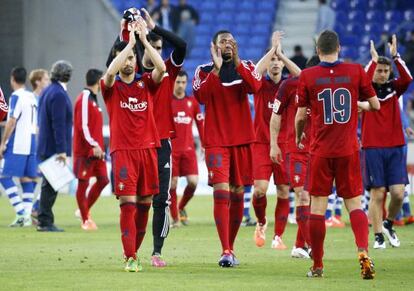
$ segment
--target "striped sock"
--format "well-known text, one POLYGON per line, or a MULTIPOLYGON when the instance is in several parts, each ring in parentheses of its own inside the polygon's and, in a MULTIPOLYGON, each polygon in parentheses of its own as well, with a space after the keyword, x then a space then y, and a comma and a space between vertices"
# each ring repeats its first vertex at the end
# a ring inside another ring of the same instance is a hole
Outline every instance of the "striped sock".
POLYGON ((409 196, 408 191, 405 191, 404 193, 404 197, 403 202, 402 209, 404 217, 407 217, 411 216, 411 212, 409 196))
POLYGON ((335 194, 336 197, 334 209, 335 211, 335 216, 342 216, 342 212, 343 198, 340 197, 335 194))
POLYGON ((244 203, 243 216, 246 217, 250 218, 250 214, 249 212, 251 203, 252 195, 252 186, 245 186, 244 189, 245 190, 244 197, 244 203))
POLYGON ((5 190, 5 192, 8 196, 9 200, 15 211, 17 215, 24 215, 24 207, 21 199, 18 193, 18 189, 11 177, 5 177, 0 179, 1 184, 5 190))
POLYGON ((368 211, 369 204, 370 198, 370 192, 366 190, 365 190, 363 195, 362 198, 362 209, 367 215, 368 211))
POLYGON ((328 202, 327 209, 325 215, 325 219, 328 219, 332 217, 332 213, 334 205, 335 199, 335 194, 332 194, 328 196, 328 202))
POLYGON ((33 182, 29 181, 31 182, 22 182, 21 184, 23 192, 22 196, 23 206, 25 210, 26 215, 30 215, 32 211, 34 195, 34 186, 33 182))
POLYGON ((291 215, 295 214, 295 192, 289 192, 289 214, 291 215))

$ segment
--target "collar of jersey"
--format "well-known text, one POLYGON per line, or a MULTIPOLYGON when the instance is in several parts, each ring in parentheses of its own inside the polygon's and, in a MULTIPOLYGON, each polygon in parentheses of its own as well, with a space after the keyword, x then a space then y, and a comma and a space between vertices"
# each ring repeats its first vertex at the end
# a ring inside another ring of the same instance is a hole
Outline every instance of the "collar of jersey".
POLYGON ((337 65, 341 63, 343 63, 339 60, 336 61, 332 63, 328 62, 323 62, 322 60, 319 64, 319 66, 326 67, 332 67, 337 65))
POLYGON ((129 83, 127 83, 123 81, 122 80, 119 75, 118 73, 116 76, 116 80, 117 80, 129 85, 137 81, 138 79, 139 81, 142 77, 142 75, 138 73, 136 73, 134 79, 134 80, 129 83))

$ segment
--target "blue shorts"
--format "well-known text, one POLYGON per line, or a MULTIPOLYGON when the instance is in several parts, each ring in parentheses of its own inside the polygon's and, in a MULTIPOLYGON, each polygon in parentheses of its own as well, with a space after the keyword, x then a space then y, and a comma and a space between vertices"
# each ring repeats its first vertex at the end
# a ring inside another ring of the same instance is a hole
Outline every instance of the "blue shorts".
POLYGON ((362 156, 364 168, 364 185, 368 191, 372 188, 387 187, 400 184, 406 185, 408 184, 407 163, 407 159, 406 146, 399 146, 401 147, 379 148, 371 148, 363 149, 362 156))
POLYGON ((6 150, 4 157, 4 161, 3 168, 1 172, 1 176, 6 177, 38 177, 38 165, 37 156, 34 154, 24 155, 9 153, 6 150))

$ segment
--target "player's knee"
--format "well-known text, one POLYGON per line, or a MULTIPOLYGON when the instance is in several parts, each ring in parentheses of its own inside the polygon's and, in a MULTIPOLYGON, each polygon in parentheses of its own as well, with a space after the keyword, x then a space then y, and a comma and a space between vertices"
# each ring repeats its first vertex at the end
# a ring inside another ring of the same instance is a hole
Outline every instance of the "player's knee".
POLYGON ((255 196, 253 197, 260 198, 266 195, 266 191, 263 189, 259 188, 255 188, 254 191, 253 195, 255 196))
POLYGON ((178 179, 174 177, 171 179, 170 190, 175 190, 177 187, 178 179))
POLYGON ((151 195, 149 196, 137 197, 137 203, 144 204, 148 204, 152 202, 153 200, 153 196, 151 195))
POLYGON ((284 188, 286 187, 281 187, 279 188, 278 186, 277 193, 277 197, 283 199, 288 199, 289 197, 289 189, 288 187, 284 188))
POLYGON ((310 201, 309 194, 307 193, 301 192, 298 196, 298 205, 309 205, 310 201))
POLYGON ((194 189, 196 188, 198 183, 198 179, 196 178, 194 179, 188 179, 188 184, 186 185, 190 188, 194 189))

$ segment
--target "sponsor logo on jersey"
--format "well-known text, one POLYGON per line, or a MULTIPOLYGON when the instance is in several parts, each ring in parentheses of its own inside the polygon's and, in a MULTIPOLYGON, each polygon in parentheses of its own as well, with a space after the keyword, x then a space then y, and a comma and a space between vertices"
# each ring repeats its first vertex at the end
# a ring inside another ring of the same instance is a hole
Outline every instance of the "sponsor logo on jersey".
POLYGON ((121 99, 120 103, 120 107, 124 109, 129 109, 130 111, 137 112, 144 111, 147 109, 148 105, 147 101, 138 102, 140 101, 137 98, 133 97, 128 97, 128 102, 122 101, 121 99))
POLYGON ((275 98, 274 103, 271 103, 269 100, 268 104, 268 108, 273 110, 273 112, 277 113, 280 107, 281 103, 277 98, 276 100, 275 98))
POLYGON ((178 124, 190 124, 192 122, 192 118, 188 116, 185 116, 185 112, 183 111, 179 111, 181 112, 178 112, 176 117, 174 117, 174 122, 178 124))
POLYGON ((143 81, 141 80, 139 81, 137 81, 137 86, 142 89, 143 87, 144 89, 144 85, 145 86, 143 81))
POLYGON ((121 181, 118 185, 119 190, 122 191, 125 189, 125 186, 121 181))
POLYGON ((192 101, 187 101, 187 105, 190 109, 192 106, 192 101))

